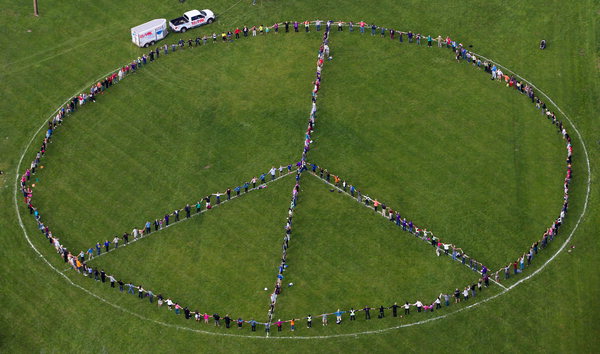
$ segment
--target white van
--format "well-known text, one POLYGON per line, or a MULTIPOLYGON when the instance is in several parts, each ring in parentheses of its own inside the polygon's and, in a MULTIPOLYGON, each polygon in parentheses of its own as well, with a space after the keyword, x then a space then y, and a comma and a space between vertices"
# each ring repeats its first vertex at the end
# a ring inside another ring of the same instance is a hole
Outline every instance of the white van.
POLYGON ((147 47, 155 44, 155 42, 165 38, 168 33, 167 28, 167 19, 156 19, 130 29, 133 43, 140 47, 147 47))

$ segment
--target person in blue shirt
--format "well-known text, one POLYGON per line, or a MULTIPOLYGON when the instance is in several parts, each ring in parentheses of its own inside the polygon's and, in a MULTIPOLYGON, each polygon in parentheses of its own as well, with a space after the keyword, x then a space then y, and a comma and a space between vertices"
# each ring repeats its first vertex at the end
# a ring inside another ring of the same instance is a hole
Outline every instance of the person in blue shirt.
POLYGON ((97 241, 96 247, 97 255, 100 255, 101 253, 101 248, 99 243, 97 241))
POLYGON ((261 183, 265 183, 266 174, 262 173, 260 177, 261 183))
POLYGON ((243 187, 245 191, 246 194, 248 192, 249 184, 248 182, 245 182, 243 186, 243 187))
POLYGON ((238 186, 234 188, 234 192, 235 191, 237 196, 239 196, 241 188, 239 187, 241 186, 238 186))
POLYGON ((108 252, 109 252, 110 241, 106 240, 104 243, 104 245, 107 253, 108 252))
POLYGON ((371 27, 371 34, 373 37, 376 33, 377 26, 374 23, 371 27))
POLYGON ((256 326, 257 322, 253 319, 252 318, 250 322, 251 326, 251 329, 254 333, 256 330, 256 326))
POLYGON ((89 248, 87 252, 88 254, 89 259, 93 258, 93 248, 89 248))
POLYGON ((336 315, 336 324, 341 324, 342 320, 342 314, 346 312, 344 311, 340 311, 340 309, 338 309, 335 313, 334 311, 334 315, 336 315))

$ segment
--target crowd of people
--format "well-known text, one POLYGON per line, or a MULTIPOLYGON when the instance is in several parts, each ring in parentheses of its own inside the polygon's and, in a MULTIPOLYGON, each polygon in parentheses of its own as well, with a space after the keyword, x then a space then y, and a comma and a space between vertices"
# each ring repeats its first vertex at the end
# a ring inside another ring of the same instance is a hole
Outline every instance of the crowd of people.
MULTIPOLYGON (((277 297, 281 292, 285 272, 288 266, 286 259, 292 231, 292 222, 294 211, 297 205, 302 173, 310 168, 312 173, 346 193, 408 232, 431 244, 437 255, 446 255, 468 266, 482 275, 477 282, 448 293, 442 293, 431 302, 406 302, 402 305, 394 304, 390 306, 354 308, 316 315, 313 318, 320 318, 323 326, 328 325, 328 316, 336 316, 336 324, 341 324, 346 313, 350 321, 354 321, 358 312, 363 312, 366 320, 370 319, 370 311, 378 311, 378 318, 384 318, 387 310, 392 310, 392 317, 397 317, 399 308, 404 311, 404 316, 409 315, 412 306, 419 312, 432 312, 462 301, 467 301, 489 285, 491 275, 496 282, 500 282, 502 273, 504 279, 523 272, 537 254, 557 235, 567 213, 569 187, 572 175, 572 159, 573 147, 565 126, 537 95, 531 85, 515 76, 504 73, 497 64, 479 57, 449 37, 416 34, 411 31, 403 32, 363 22, 323 21, 313 21, 276 23, 272 26, 255 26, 224 32, 220 35, 224 42, 259 34, 278 33, 281 25, 287 33, 292 28, 296 33, 302 25, 305 32, 309 32, 312 24, 319 32, 324 23, 323 40, 317 56, 316 75, 311 96, 312 104, 305 135, 302 155, 299 162, 277 168, 273 167, 267 172, 223 193, 213 193, 200 200, 193 206, 189 204, 132 230, 131 234, 127 233, 102 243, 98 242, 86 252, 73 253, 62 244, 60 238, 54 234, 38 208, 34 205, 32 177, 44 167, 41 162, 53 140, 53 135, 63 122, 82 106, 97 100, 109 88, 159 58, 161 54, 169 54, 169 45, 165 44, 133 60, 91 86, 89 92, 83 92, 73 97, 63 106, 58 109, 50 120, 41 143, 31 163, 20 178, 20 187, 24 202, 37 224, 38 229, 64 261, 86 277, 149 301, 160 307, 164 305, 176 314, 205 323, 213 322, 215 326, 220 326, 223 320, 227 329, 234 325, 240 329, 247 323, 254 332, 258 324, 263 326, 268 333, 273 323, 280 332, 287 322, 293 332, 297 321, 305 320, 308 328, 312 327, 313 315, 282 321, 273 319, 277 297), (425 39, 430 48, 434 42, 439 46, 452 49, 458 62, 462 61, 482 69, 491 75, 491 79, 501 82, 527 96, 550 122, 555 125, 565 141, 567 152, 563 205, 560 214, 538 240, 519 258, 493 273, 485 266, 451 243, 444 243, 430 231, 419 227, 386 204, 361 193, 359 189, 316 165, 307 163, 307 155, 310 150, 317 112, 317 98, 320 87, 322 70, 325 60, 331 60, 329 45, 329 34, 334 25, 339 33, 347 29, 352 33, 356 25, 362 35, 366 28, 370 28, 372 36, 379 35, 404 42, 420 44, 425 39), (129 243, 151 233, 178 221, 183 213, 187 219, 194 213, 198 214, 249 191, 264 188, 268 182, 293 173, 296 177, 296 183, 293 189, 282 246, 282 254, 274 289, 270 296, 270 305, 267 322, 258 322, 253 319, 245 320, 240 317, 236 319, 228 314, 222 317, 217 313, 210 315, 206 312, 193 311, 170 298, 132 282, 125 282, 100 268, 86 265, 89 259, 129 243)), ((207 36, 187 40, 187 48, 208 43, 207 36)), ((170 46, 170 53, 185 48, 186 41, 182 39, 170 46)), ((217 43, 217 35, 213 32, 212 42, 217 43)))

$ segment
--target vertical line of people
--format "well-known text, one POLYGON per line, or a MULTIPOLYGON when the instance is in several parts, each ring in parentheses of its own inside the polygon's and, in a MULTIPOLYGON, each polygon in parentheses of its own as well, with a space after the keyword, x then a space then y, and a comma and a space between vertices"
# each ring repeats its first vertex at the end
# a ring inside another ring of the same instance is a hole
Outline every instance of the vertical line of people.
MULTIPOLYGON (((306 160, 312 141, 312 136, 315 126, 315 121, 317 113, 317 100, 320 87, 322 70, 324 64, 325 58, 329 57, 329 37, 332 21, 328 21, 325 30, 323 34, 322 43, 319 48, 316 65, 316 76, 311 94, 311 107, 307 127, 304 138, 304 144, 301 159, 297 164, 296 183, 292 191, 292 196, 285 227, 285 232, 282 244, 282 254, 281 261, 279 265, 274 289, 270 296, 270 301, 267 324, 267 332, 272 322, 278 297, 282 290, 282 286, 284 277, 284 273, 288 266, 287 261, 287 254, 292 232, 292 224, 294 212, 298 202, 298 198, 300 190, 300 183, 302 172, 306 170, 306 160)), ((310 32, 308 20, 305 24, 305 31, 310 32)), ((297 23, 295 23, 295 28, 297 32, 297 23)))

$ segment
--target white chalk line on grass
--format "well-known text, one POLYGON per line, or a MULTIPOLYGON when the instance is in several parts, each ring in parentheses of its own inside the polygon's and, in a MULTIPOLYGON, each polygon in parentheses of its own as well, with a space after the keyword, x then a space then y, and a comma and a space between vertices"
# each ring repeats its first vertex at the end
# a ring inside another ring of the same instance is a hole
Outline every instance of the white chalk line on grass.
POLYGON ((240 0, 238 1, 222 12, 217 14, 217 15, 221 16, 226 13, 233 8, 239 4, 242 0, 240 0))
POLYGON ((499 282, 498 282, 495 280, 490 278, 491 281, 495 284, 501 287, 506 290, 508 290, 508 288, 499 282))
MULTIPOLYGON (((18 205, 17 196, 19 181, 19 172, 24 158, 29 148, 37 135, 46 125, 46 120, 36 131, 23 151, 17 164, 15 185, 13 199, 18 220, 24 236, 29 245, 38 256, 54 271, 71 285, 106 304, 138 318, 144 320, 167 327, 198 333, 221 336, 249 338, 255 339, 260 338, 303 340, 312 339, 325 339, 384 333, 392 330, 424 324, 441 319, 488 302, 508 292, 520 284, 536 275, 546 267, 569 243, 585 215, 591 191, 591 171, 588 152, 584 140, 579 131, 571 120, 553 100, 523 77, 513 72, 540 92, 548 101, 552 103, 569 122, 575 131, 581 142, 585 157, 588 177, 586 183, 586 195, 583 209, 574 227, 559 249, 534 272, 497 294, 451 312, 424 320, 377 330, 322 336, 288 336, 268 337, 225 333, 213 332, 175 325, 148 318, 113 303, 75 283, 66 275, 51 264, 36 247, 32 242, 23 223, 18 205)), ((66 100, 50 117, 50 118, 65 104, 70 100, 66 100)), ((511 72, 508 68, 496 63, 500 66, 511 72)))
MULTIPOLYGON (((108 251, 104 251, 99 255, 95 255, 87 260, 88 262, 92 261, 100 257, 123 248, 129 244, 145 239, 155 234, 168 228, 181 223, 196 216, 204 213, 208 211, 216 208, 221 205, 238 198, 250 192, 265 189, 257 187, 251 188, 246 192, 240 193, 240 195, 233 195, 230 200, 226 199, 220 202, 220 204, 216 203, 213 205, 211 209, 204 208, 204 209, 198 212, 191 214, 190 217, 186 217, 178 221, 175 221, 166 226, 163 226, 161 229, 150 232, 152 233, 145 234, 129 242, 124 244, 119 248, 114 247, 108 251)), ((292 172, 288 172, 264 183, 261 183, 261 185, 265 184, 266 185, 277 181, 294 173, 292 172)), ((74 268, 70 267, 64 271, 74 268)))

